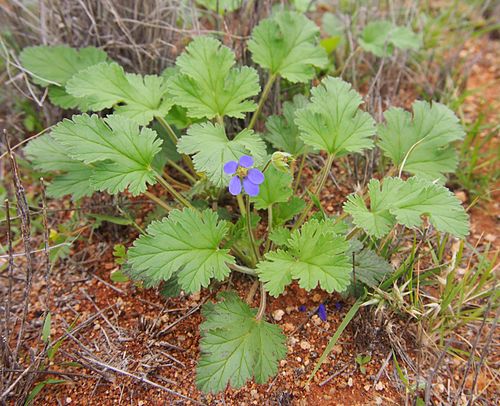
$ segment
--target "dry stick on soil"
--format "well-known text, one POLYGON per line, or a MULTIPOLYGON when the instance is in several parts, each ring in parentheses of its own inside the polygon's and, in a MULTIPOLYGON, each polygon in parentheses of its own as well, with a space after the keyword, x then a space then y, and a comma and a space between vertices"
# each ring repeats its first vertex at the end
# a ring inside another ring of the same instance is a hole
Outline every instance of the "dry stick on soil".
MULTIPOLYGON (((463 392, 466 380, 475 357, 476 350, 479 344, 482 334, 484 328, 488 317, 488 313, 490 312, 493 302, 492 300, 494 295, 492 294, 490 297, 487 307, 484 313, 483 319, 478 331, 472 347, 469 358, 464 371, 462 381, 452 401, 452 404, 458 404, 458 400, 463 392)), ((473 388, 471 388, 471 393, 473 393, 473 388)))
POLYGON ((194 307, 186 314, 167 326, 156 334, 155 333, 155 337, 159 337, 165 334, 171 329, 179 323, 200 309, 200 308, 205 302, 208 298, 205 298, 200 304, 194 307))
POLYGON ((46 196, 46 190, 43 178, 40 178, 41 185, 42 207, 43 234, 44 246, 45 274, 46 289, 45 310, 45 319, 50 311, 51 292, 50 279, 50 274, 51 268, 50 264, 49 247, 49 232, 47 211, 46 196))
MULTIPOLYGON (((468 406, 472 405, 474 402, 474 391, 477 384, 479 373, 488 353, 490 345, 492 341, 494 333, 496 329, 497 324, 500 313, 500 307, 496 312, 495 318, 489 332, 485 343, 482 351, 480 360, 475 370, 473 381, 471 388, 471 391, 468 403, 468 406)), ((491 297, 493 297, 493 291, 491 297)), ((492 303, 491 300, 490 298, 490 303, 492 303)))
POLYGON ((141 377, 124 370, 102 362, 95 359, 83 356, 88 360, 86 361, 92 362, 101 367, 129 377, 157 388, 167 392, 173 395, 192 402, 198 405, 205 405, 205 404, 187 396, 183 395, 182 394, 152 381, 145 377, 141 377))
POLYGON ((349 365, 347 362, 342 368, 331 375, 319 384, 320 387, 324 386, 334 378, 344 372, 349 366, 349 365))
POLYGON ((429 374, 426 381, 425 392, 425 405, 426 405, 430 404, 430 400, 432 391, 432 382, 442 363, 447 353, 450 346, 450 342, 447 342, 440 355, 433 369, 429 374))
POLYGON ((33 267, 31 250, 32 251, 30 231, 30 222, 29 209, 23 185, 20 180, 19 172, 16 160, 10 148, 10 146, 6 131, 4 129, 4 137, 7 150, 11 163, 11 169, 13 177, 17 202, 17 208, 18 214, 21 218, 21 234, 24 245, 26 257, 26 286, 24 294, 24 299, 23 314, 21 320, 21 324, 18 335, 16 347, 14 354, 14 359, 17 360, 18 354, 21 346, 22 338, 24 334, 26 320, 29 308, 29 298, 31 290, 33 267))
MULTIPOLYGON (((10 319, 12 295, 13 280, 14 264, 12 252, 12 238, 9 201, 5 200, 7 228, 7 240, 8 260, 7 267, 8 289, 7 294, 4 298, 4 338, 1 342, 2 348, 2 366, 12 366, 12 364, 16 362, 12 355, 13 355, 9 345, 10 333, 10 319)), ((5 375, 5 371, 3 367, 1 370, 1 385, 3 389, 9 380, 5 375)))

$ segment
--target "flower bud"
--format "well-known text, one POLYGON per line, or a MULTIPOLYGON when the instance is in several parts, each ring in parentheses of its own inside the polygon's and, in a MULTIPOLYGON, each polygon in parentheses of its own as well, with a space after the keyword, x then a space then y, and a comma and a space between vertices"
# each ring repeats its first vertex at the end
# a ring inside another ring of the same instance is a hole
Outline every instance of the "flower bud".
POLYGON ((294 160, 293 156, 290 154, 285 152, 279 151, 277 151, 272 154, 271 161, 274 167, 278 170, 284 172, 288 172, 289 168, 289 166, 294 160))

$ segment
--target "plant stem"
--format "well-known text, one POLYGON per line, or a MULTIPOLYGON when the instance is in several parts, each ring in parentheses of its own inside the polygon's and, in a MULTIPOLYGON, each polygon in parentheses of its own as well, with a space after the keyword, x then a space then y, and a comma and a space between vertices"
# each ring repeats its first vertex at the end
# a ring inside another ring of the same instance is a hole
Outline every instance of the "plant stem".
POLYGON ((239 195, 237 195, 237 202, 239 207, 240 213, 240 215, 245 215, 246 210, 245 205, 242 198, 241 194, 239 195))
POLYGON ((168 211, 169 211, 173 209, 165 202, 153 194, 148 191, 145 191, 144 194, 146 196, 151 200, 168 211))
POLYGON ((161 175, 156 172, 155 171, 155 175, 158 180, 176 200, 184 206, 190 208, 194 208, 191 203, 172 187, 161 175))
POLYGON ((268 233, 266 242, 265 247, 265 252, 267 253, 271 248, 271 240, 269 239, 269 235, 271 234, 273 227, 272 228, 273 222, 273 208, 272 203, 271 205, 268 209, 268 233))
MULTIPOLYGON (((325 165, 321 173, 317 188, 314 193, 319 196, 320 193, 325 184, 331 169, 334 160, 335 154, 329 154, 325 165)), ((306 219, 314 204, 312 200, 310 200, 306 208, 298 220, 294 225, 291 231, 293 231, 300 227, 306 219)))
POLYGON ((171 166, 183 175, 193 184, 196 182, 196 179, 187 171, 175 162, 173 160, 169 160, 168 159, 167 164, 171 166))
POLYGON ((260 258, 260 254, 257 246, 255 240, 251 224, 250 200, 250 199, 248 195, 245 200, 246 206, 245 204, 246 210, 246 220, 249 237, 251 241, 252 248, 256 259, 256 263, 260 258))
MULTIPOLYGON (((156 119, 165 130, 170 138, 174 144, 175 145, 177 145, 178 140, 177 136, 172 128, 164 118, 160 116, 155 116, 156 119)), ((192 160, 191 159, 188 155, 182 154, 182 158, 184 162, 195 176, 197 176, 196 172, 193 166, 192 160)))
POLYGON ((240 209, 245 217, 248 236, 252 249, 254 264, 258 263, 259 257, 259 253, 256 245, 255 240, 253 233, 251 224, 250 209, 250 204, 248 196, 245 200, 245 204, 243 201, 243 198, 241 194, 237 195, 237 199, 240 209))
POLYGON ((172 128, 164 118, 160 116, 155 116, 156 119, 165 130, 170 138, 174 144, 175 145, 176 145, 178 140, 177 136, 172 128))
POLYGON ((233 270, 241 273, 253 276, 257 276, 255 269, 254 269, 236 264, 228 264, 228 267, 233 270))
POLYGON ((258 311, 256 315, 256 320, 261 320, 265 313, 266 307, 266 292, 264 288, 264 285, 261 281, 260 286, 260 292, 261 294, 260 299, 260 303, 258 311))
POLYGON ((164 170, 162 175, 165 179, 167 181, 173 185, 171 186, 175 186, 181 189, 182 190, 188 190, 190 189, 190 185, 188 185, 179 181, 171 176, 164 170))
POLYGON ((300 161, 298 173, 296 178, 295 181, 293 189, 294 194, 295 194, 297 190, 300 183, 301 178, 304 165, 305 164, 306 154, 303 154, 300 161))
POLYGON ((253 115, 249 124, 248 129, 253 129, 259 116, 261 112, 274 83, 277 78, 277 74, 274 74, 270 75, 266 84, 259 100, 257 108, 253 115))

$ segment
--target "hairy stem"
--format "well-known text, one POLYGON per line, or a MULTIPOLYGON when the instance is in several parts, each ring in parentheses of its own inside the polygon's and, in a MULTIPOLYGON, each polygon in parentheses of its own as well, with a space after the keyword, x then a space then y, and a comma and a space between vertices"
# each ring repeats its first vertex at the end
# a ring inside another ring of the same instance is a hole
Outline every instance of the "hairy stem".
POLYGON ((148 191, 145 191, 143 194, 151 200, 163 208, 168 211, 172 210, 172 208, 165 202, 152 193, 148 191))
POLYGON ((193 208, 194 208, 190 202, 172 187, 172 185, 165 180, 161 175, 155 172, 155 175, 157 179, 174 198, 181 204, 186 207, 193 208))
POLYGON ((264 284, 262 282, 260 285, 260 292, 261 294, 260 299, 260 303, 258 311, 256 315, 256 320, 261 320, 265 313, 266 307, 266 292, 264 288, 264 284))
POLYGON ((273 222, 273 208, 272 203, 271 205, 268 209, 268 233, 266 242, 265 247, 265 252, 267 253, 271 248, 271 241, 269 237, 272 231, 273 227, 272 228, 273 222))
POLYGON ((243 209, 243 213, 245 217, 246 222, 246 226, 249 240, 251 245, 254 263, 254 265, 257 263, 260 257, 256 244, 251 224, 250 209, 250 204, 248 196, 243 203, 243 198, 240 193, 237 197, 238 202, 241 211, 243 209))
MULTIPOLYGON (((329 154, 325 165, 321 173, 317 188, 313 193, 319 196, 321 191, 325 184, 331 169, 334 159, 334 154, 329 154)), ((304 222, 312 209, 314 204, 312 200, 310 200, 306 208, 298 220, 293 227, 292 230, 293 231, 300 227, 304 222)))
POLYGON ((175 162, 171 160, 168 160, 166 164, 171 166, 184 176, 193 184, 196 182, 196 179, 187 171, 175 162))
POLYGON ((245 274, 253 276, 257 276, 255 269, 236 264, 228 264, 228 267, 232 270, 245 274))
POLYGON ((249 124, 248 129, 253 129, 262 110, 265 102, 267 99, 274 83, 278 76, 275 74, 271 75, 270 75, 262 93, 258 103, 257 108, 253 115, 249 124))
POLYGON ((306 154, 303 154, 300 161, 298 173, 294 183, 293 191, 294 193, 295 194, 298 188, 301 179, 304 166, 306 158, 306 154))
MULTIPOLYGON (((165 130, 170 138, 174 144, 175 145, 177 145, 178 140, 177 136, 172 128, 164 118, 160 116, 155 116, 155 118, 165 130)), ((191 158, 188 155, 182 154, 182 158, 184 162, 193 174, 193 175, 197 176, 196 172, 193 165, 191 158)))

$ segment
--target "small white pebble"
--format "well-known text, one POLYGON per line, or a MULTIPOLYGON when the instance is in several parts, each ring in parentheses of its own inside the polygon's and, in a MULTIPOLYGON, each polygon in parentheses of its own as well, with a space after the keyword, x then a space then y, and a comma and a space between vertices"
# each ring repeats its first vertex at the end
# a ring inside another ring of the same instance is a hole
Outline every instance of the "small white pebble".
POLYGON ((349 387, 352 387, 353 385, 353 380, 351 376, 348 380, 348 383, 347 383, 349 387))
POLYGON ((285 312, 281 309, 277 309, 279 310, 275 310, 272 314, 273 318, 277 321, 281 321, 285 312))
POLYGON ((308 342, 304 340, 300 342, 300 347, 304 350, 309 350, 311 348, 311 344, 308 342))

